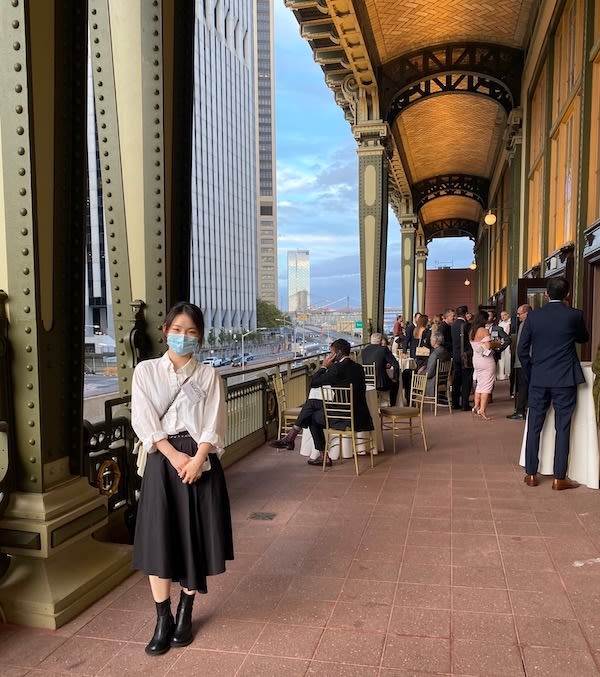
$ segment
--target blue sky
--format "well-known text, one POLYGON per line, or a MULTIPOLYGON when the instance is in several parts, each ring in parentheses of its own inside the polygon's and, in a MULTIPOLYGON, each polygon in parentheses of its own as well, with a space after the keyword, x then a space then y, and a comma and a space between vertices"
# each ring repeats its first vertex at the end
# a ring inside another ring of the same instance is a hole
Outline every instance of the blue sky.
MULTIPOLYGON (((300 248, 309 250, 311 263, 311 306, 345 307, 347 298, 352 306, 360 306, 360 282, 356 143, 341 110, 335 103, 332 91, 326 86, 321 68, 315 63, 308 43, 300 37, 298 24, 292 12, 284 6, 283 0, 274 0, 275 18, 276 116, 279 272, 279 304, 284 311, 287 307, 287 250, 300 248)), ((390 210, 388 233, 386 292, 385 307, 399 307, 401 303, 400 258, 400 236, 398 223, 390 210)), ((435 268, 442 265, 465 267, 472 261, 472 244, 465 238, 447 239, 432 242, 429 248, 428 267, 435 268)))

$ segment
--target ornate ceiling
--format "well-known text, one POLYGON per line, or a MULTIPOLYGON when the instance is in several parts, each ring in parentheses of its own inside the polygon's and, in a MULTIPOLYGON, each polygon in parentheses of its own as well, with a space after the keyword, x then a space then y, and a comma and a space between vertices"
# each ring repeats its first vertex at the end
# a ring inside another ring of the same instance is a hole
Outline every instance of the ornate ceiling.
POLYGON ((287 6, 292 9, 324 72, 326 80, 351 123, 379 117, 389 123, 392 140, 390 154, 390 184, 417 213, 424 238, 467 234, 474 239, 486 208, 493 168, 507 144, 508 132, 519 122, 520 84, 524 49, 536 4, 531 0, 442 0, 434 2, 397 0, 285 0, 287 6), (359 111, 352 103, 343 84, 352 81, 370 89, 375 102, 359 111))

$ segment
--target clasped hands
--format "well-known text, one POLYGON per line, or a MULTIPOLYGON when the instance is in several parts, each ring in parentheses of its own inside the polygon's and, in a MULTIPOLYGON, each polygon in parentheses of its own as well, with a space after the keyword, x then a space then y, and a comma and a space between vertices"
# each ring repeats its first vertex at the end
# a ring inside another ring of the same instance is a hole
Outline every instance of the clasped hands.
POLYGON ((202 468, 206 460, 199 453, 192 457, 180 451, 175 450, 169 456, 168 460, 175 469, 183 484, 190 484, 200 479, 202 472, 202 468))

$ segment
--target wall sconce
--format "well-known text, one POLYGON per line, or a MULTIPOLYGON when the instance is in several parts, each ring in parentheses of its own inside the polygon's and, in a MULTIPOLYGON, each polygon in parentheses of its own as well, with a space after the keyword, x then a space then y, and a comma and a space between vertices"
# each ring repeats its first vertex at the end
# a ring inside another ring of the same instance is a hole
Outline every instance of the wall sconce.
POLYGON ((487 214, 485 215, 484 220, 485 224, 489 226, 493 226, 496 223, 497 219, 496 215, 493 213, 491 209, 489 209, 487 214))
POLYGON ((470 286, 471 283, 469 279, 467 279, 469 278, 465 279, 464 284, 466 286, 470 286))
POLYGON ((469 266, 470 269, 472 270, 476 270, 477 266, 477 265, 474 259, 469 266))

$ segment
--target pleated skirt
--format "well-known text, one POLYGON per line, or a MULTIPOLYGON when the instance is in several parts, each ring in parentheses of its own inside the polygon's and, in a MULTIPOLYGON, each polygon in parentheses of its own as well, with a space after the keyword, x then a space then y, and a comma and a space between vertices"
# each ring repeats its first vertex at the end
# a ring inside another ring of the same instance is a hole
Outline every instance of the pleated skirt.
MULTIPOLYGON (((147 574, 178 582, 185 588, 203 593, 207 592, 207 576, 223 573, 226 568, 226 561, 234 559, 230 507, 223 469, 216 454, 210 454, 211 470, 203 473, 200 479, 192 484, 183 484, 175 469, 159 451, 148 455, 138 507, 133 552, 133 567, 147 574)), ((180 437, 169 440, 174 447, 191 456, 196 453, 197 445, 191 437, 180 437)))

